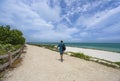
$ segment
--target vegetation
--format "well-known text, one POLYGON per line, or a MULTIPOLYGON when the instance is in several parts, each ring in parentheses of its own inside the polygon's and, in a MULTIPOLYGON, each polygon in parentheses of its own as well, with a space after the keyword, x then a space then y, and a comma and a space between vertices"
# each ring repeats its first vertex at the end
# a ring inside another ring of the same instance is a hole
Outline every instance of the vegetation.
POLYGON ((43 44, 35 44, 27 43, 29 44, 37 46, 46 48, 51 50, 56 51, 56 49, 55 45, 51 45, 43 44))
POLYGON ((84 59, 89 61, 91 57, 83 54, 84 53, 74 53, 72 51, 70 56, 78 57, 79 58, 84 59))
POLYGON ((116 63, 102 59, 96 58, 97 57, 92 57, 82 54, 84 53, 79 53, 69 52, 71 57, 72 56, 79 58, 84 59, 88 61, 93 61, 107 66, 115 68, 120 68, 120 62, 114 62, 116 63))
POLYGON ((23 36, 22 32, 20 30, 14 29, 10 29, 10 26, 8 25, 4 26, 0 26, 0 55, 3 54, 7 53, 9 51, 14 51, 21 47, 21 44, 22 46, 25 42, 25 38, 23 36))
MULTIPOLYGON (((23 36, 22 32, 20 30, 14 29, 10 29, 10 26, 8 25, 4 26, 0 26, 0 55, 7 54, 8 51, 12 51, 11 52, 15 51, 21 47, 25 42, 25 38, 23 36)), ((5 63, 8 62, 8 58, 3 58, 5 59, 0 59, 0 65, 5 63)), ((18 59, 13 63, 13 67, 18 64, 21 60, 20 58, 18 59)), ((0 74, 0 81, 1 81, 1 79, 4 75, 4 71, 1 71, 0 74)))
POLYGON ((21 35, 23 35, 22 32, 16 29, 13 29, 11 30, 9 25, 5 26, 0 26, 0 43, 3 44, 13 44, 11 45, 24 44, 25 42, 25 38, 21 35))
POLYGON ((16 45, 8 44, 0 44, 0 55, 6 54, 8 51, 12 51, 11 52, 15 51, 21 47, 22 45, 20 44, 16 45))
POLYGON ((120 66, 120 62, 115 62, 116 64, 120 66))

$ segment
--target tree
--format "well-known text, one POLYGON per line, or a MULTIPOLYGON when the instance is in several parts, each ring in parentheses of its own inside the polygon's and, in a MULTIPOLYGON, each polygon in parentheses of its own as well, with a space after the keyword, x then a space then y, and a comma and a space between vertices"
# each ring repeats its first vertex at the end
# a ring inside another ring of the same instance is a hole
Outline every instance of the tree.
POLYGON ((9 37, 10 37, 10 26, 8 24, 6 27, 2 26, 0 26, 0 43, 9 43, 9 41, 11 41, 9 37))
POLYGON ((7 26, 0 26, 0 43, 3 44, 13 44, 11 45, 24 44, 25 42, 25 38, 23 37, 23 33, 19 30, 15 29, 11 30, 9 25, 5 25, 7 26))

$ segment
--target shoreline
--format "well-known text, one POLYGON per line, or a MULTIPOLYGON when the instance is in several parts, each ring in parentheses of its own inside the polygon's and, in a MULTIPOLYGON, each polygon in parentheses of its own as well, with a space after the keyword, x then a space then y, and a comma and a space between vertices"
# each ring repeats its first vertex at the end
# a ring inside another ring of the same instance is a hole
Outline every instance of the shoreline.
MULTIPOLYGON (((83 44, 83 45, 80 45, 80 47, 79 46, 77 46, 77 43, 65 43, 66 46, 68 46, 68 47, 77 47, 77 48, 84 48, 84 49, 95 49, 95 50, 109 51, 110 52, 120 53, 118 46, 117 48, 114 48, 114 47, 113 48, 108 48, 108 45, 107 45, 107 47, 101 47, 101 44, 110 44, 110 46, 109 47, 111 47, 111 44, 116 44, 116 43, 78 43, 78 44, 83 44), (90 45, 90 46, 88 45, 87 47, 86 45, 84 46, 84 44, 99 44, 97 47, 93 45, 93 46, 90 45), (100 45, 100 46, 99 45, 100 45)), ((56 46, 58 43, 55 42, 55 43, 53 42, 52 44, 51 42, 48 43, 48 42, 46 43, 47 42, 39 43, 39 42, 38 43, 35 43, 35 42, 34 43, 28 43, 28 44, 37 44, 37 45, 55 45, 56 46)), ((120 43, 117 43, 118 45, 120 45, 120 43)), ((120 46, 119 46, 120 47, 120 46)))
MULTIPOLYGON (((120 53, 108 51, 103 50, 91 49, 77 47, 67 46, 66 44, 66 51, 64 52, 71 52, 80 53, 84 53, 84 54, 89 56, 94 57, 105 60, 113 62, 120 62, 120 53)), ((36 45, 41 47, 41 46, 45 47, 44 46, 45 45, 46 49, 47 48, 50 49, 51 47, 52 46, 53 51, 57 50, 56 49, 56 45, 53 45, 48 44, 46 45, 44 44, 30 44, 32 45, 36 45), (50 47, 50 48, 49 48, 49 47, 50 47)))
POLYGON ((94 48, 90 47, 92 48, 87 47, 83 47, 71 46, 67 46, 67 47, 71 47, 75 48, 73 47, 78 48, 89 49, 96 50, 105 51, 109 52, 120 53, 120 52, 109 50, 102 49, 98 48, 94 48))
POLYGON ((84 53, 84 54, 92 57, 96 57, 102 59, 114 62, 120 62, 120 53, 108 51, 103 50, 91 49, 83 48, 73 47, 67 46, 66 48, 66 52, 71 52, 80 53, 84 53))

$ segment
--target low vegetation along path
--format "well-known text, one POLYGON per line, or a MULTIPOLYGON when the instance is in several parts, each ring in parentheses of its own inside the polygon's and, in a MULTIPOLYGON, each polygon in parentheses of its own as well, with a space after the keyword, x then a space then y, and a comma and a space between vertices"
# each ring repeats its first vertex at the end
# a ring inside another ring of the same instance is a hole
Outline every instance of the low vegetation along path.
POLYGON ((7 73, 5 76, 6 78, 2 81, 120 81, 120 70, 119 70, 109 67, 93 62, 89 61, 87 61, 77 58, 66 55, 64 55, 64 60, 62 63, 59 58, 59 53, 50 50, 35 46, 29 45, 27 45, 27 53, 26 53, 20 66, 7 73))

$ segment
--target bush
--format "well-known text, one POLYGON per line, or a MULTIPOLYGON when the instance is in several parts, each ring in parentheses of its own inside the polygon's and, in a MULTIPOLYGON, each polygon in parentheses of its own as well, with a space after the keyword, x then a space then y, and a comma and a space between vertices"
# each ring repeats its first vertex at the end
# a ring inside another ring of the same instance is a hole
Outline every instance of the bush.
POLYGON ((12 52, 18 50, 22 45, 21 44, 17 45, 5 44, 0 44, 0 55, 6 54, 9 50, 10 51, 12 52))
POLYGON ((116 64, 120 66, 120 62, 115 62, 116 64))
POLYGON ((25 38, 21 35, 23 35, 21 31, 20 30, 14 29, 11 30, 9 25, 5 25, 7 26, 0 26, 0 44, 13 44, 11 45, 24 44, 25 42, 25 38))

